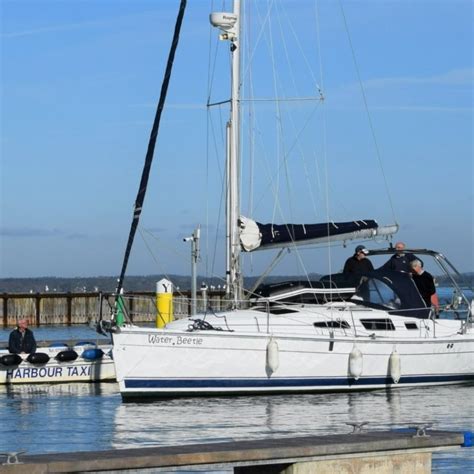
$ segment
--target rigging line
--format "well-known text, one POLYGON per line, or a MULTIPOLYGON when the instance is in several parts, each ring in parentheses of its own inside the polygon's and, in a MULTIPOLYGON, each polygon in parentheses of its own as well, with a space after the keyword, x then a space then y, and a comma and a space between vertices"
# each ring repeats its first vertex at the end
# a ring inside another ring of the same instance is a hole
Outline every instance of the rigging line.
MULTIPOLYGON (((306 163, 305 156, 300 143, 298 141, 298 150, 302 158, 304 170, 310 196, 311 201, 315 214, 317 214, 315 200, 314 196, 310 182, 308 168, 306 163)), ((283 41, 283 45, 287 63, 288 67, 295 91, 298 92, 298 88, 296 82, 290 62, 290 57, 286 41, 283 41)), ((278 16, 280 31, 282 38, 284 38, 283 31, 283 26, 281 21, 281 17, 279 14, 278 16)), ((293 127, 293 131, 296 132, 296 128, 295 123, 291 114, 288 114, 293 127)), ((310 66, 306 58, 305 58, 308 67, 313 77, 314 82, 316 82, 310 66)), ((286 15, 287 20, 290 21, 288 15, 286 15)), ((321 96, 319 96, 317 100, 321 100, 321 96)), ((286 12, 281 4, 285 14, 286 12)), ((300 52, 302 52, 301 49, 300 47, 300 52)))
MULTIPOLYGON (((208 108, 208 118, 210 122, 215 154, 217 166, 221 182, 221 197, 219 201, 219 208, 216 225, 216 231, 214 241, 214 250, 211 263, 210 274, 213 275, 215 266, 217 250, 217 243, 218 239, 219 225, 221 220, 222 210, 222 204, 225 186, 223 171, 220 165, 220 161, 217 159, 220 155, 217 141, 216 128, 213 121, 212 116, 208 108)), ((222 121, 222 116, 221 112, 222 108, 219 106, 220 118, 221 123, 222 121)), ((205 258, 209 258, 209 249, 208 252, 208 256, 205 258)), ((223 138, 221 135, 221 145, 223 138)))
POLYGON ((300 51, 301 55, 303 58, 311 75, 314 82, 318 88, 321 94, 322 84, 320 88, 317 82, 316 77, 314 73, 311 65, 306 55, 305 54, 300 41, 298 35, 297 35, 290 18, 287 12, 283 7, 282 5, 282 9, 286 17, 292 33, 300 51))
MULTIPOLYGON (((287 152, 289 156, 297 144, 300 137, 307 127, 322 102, 318 102, 313 109, 309 115, 305 123, 303 124, 292 143, 287 152)), ((269 187, 273 187, 271 181, 267 186, 262 192, 261 197, 257 204, 258 206, 263 199, 264 194, 269 187)), ((277 173, 279 173, 281 165, 277 170, 277 173)), ((270 174, 270 180, 273 180, 273 178, 270 174)), ((270 168, 267 162, 268 170, 270 168)))
MULTIPOLYGON (((150 254, 154 260, 157 266, 163 268, 163 266, 159 264, 158 260, 154 254, 152 250, 144 236, 144 233, 146 233, 152 238, 157 241, 161 241, 160 242, 163 247, 163 241, 162 241, 150 231, 140 226, 138 229, 145 244, 150 254)), ((168 247, 168 249, 177 256, 184 259, 186 256, 184 252, 179 252, 173 247, 168 247)), ((218 275, 211 271, 210 278, 214 278, 224 283, 226 282, 226 279, 218 275)), ((163 273, 165 277, 171 280, 171 276, 164 269, 163 273)), ((180 296, 185 296, 185 295, 178 290, 180 296)))
POLYGON ((186 6, 187 0, 181 0, 176 22, 175 28, 164 77, 159 100, 151 132, 143 170, 139 187, 134 207, 134 211, 128 240, 117 288, 116 304, 119 297, 127 267, 130 254, 141 213, 144 201, 156 143, 161 117, 165 102, 170 78, 176 50, 178 45, 180 32, 186 6))
MULTIPOLYGON (((327 150, 327 112, 326 107, 322 107, 322 122, 323 126, 322 149, 326 197, 325 195, 326 209, 327 234, 330 235, 330 220, 331 211, 330 213, 329 176, 329 172, 327 150)), ((316 28, 318 52, 319 59, 320 79, 321 87, 324 88, 324 81, 322 60, 320 30, 320 21, 319 4, 318 0, 315 0, 315 16, 317 28, 316 28)), ((332 288, 333 261, 332 260, 332 246, 328 244, 328 252, 327 254, 328 262, 329 283, 332 288)), ((332 294, 330 294, 329 301, 332 301, 332 294)))
MULTIPOLYGON (((147 231, 146 232, 153 237, 155 237, 151 232, 145 229, 141 229, 141 225, 138 229, 138 230, 143 241, 147 249, 155 263, 158 268, 162 267, 161 266, 158 261, 147 241, 144 235, 143 231, 147 231)), ((171 281, 171 278, 169 274, 165 271, 164 272, 164 277, 171 281)), ((184 296, 179 289, 178 288, 178 293, 180 296, 184 296)))
MULTIPOLYGON (((255 138, 252 132, 255 120, 255 115, 254 104, 249 100, 248 115, 248 125, 249 147, 249 189, 248 210, 247 208, 248 215, 253 216, 254 189, 255 157, 255 138)), ((250 49, 252 33, 250 22, 248 22, 249 26, 244 29, 245 33, 245 45, 246 47, 243 51, 250 57, 250 49)), ((249 63, 248 70, 248 92, 250 97, 254 98, 254 92, 253 71, 252 64, 249 63)), ((249 3, 247 8, 245 2, 244 5, 249 11, 253 5, 249 3)), ((248 17, 251 17, 251 12, 246 13, 248 17)), ((244 80, 243 85, 244 87, 246 83, 244 80)), ((240 100, 242 104, 242 99, 240 99, 240 100)))
MULTIPOLYGON (((319 101, 323 100, 320 95, 316 96, 293 97, 288 97, 278 98, 280 97, 272 98, 255 98, 249 99, 245 98, 240 100, 240 102, 297 102, 302 101, 300 102, 307 101, 319 101)), ((214 104, 209 104, 212 105, 214 104)))
MULTIPOLYGON (((221 163, 217 158, 220 156, 218 144, 218 139, 216 133, 216 128, 213 121, 212 116, 208 109, 207 117, 210 124, 210 130, 211 130, 214 148, 214 155, 216 158, 217 168, 219 173, 221 185, 221 197, 219 201, 219 208, 216 225, 216 231, 214 239, 214 248, 210 269, 206 268, 206 275, 210 274, 213 275, 215 266, 217 250, 218 233, 219 229, 219 224, 221 219, 222 211, 222 198, 224 191, 225 186, 224 182, 223 171, 221 168, 221 163)), ((210 251, 209 252, 209 245, 207 249, 206 261, 209 259, 210 251)), ((220 113, 220 120, 222 123, 222 116, 220 113)), ((221 146, 223 138, 221 135, 221 146)), ((221 112, 221 106, 218 111, 221 112)))
MULTIPOLYGON (((211 114, 207 113, 206 118, 206 160, 205 164, 206 168, 206 176, 205 180, 206 192, 205 190, 206 195, 205 199, 206 205, 206 217, 205 215, 206 228, 209 229, 209 181, 210 159, 210 115, 211 114)), ((206 278, 209 273, 208 263, 209 264, 208 258, 209 252, 209 236, 206 232, 205 245, 206 250, 205 265, 205 270, 206 278)))
MULTIPOLYGON (((207 100, 206 131, 206 225, 209 230, 209 182, 210 160, 210 131, 212 131, 212 135, 214 146, 214 150, 217 156, 217 140, 212 120, 212 116, 209 109, 209 105, 214 82, 217 59, 220 41, 218 40, 215 41, 216 45, 213 61, 211 60, 213 37, 213 28, 209 23, 209 43, 208 66, 208 96, 207 100)), ((209 234, 207 231, 205 243, 206 247, 205 267, 206 277, 209 275, 209 251, 210 245, 209 234)), ((214 11, 214 0, 211 0, 211 11, 214 11)), ((220 167, 218 162, 218 169, 221 173, 220 167)))
MULTIPOLYGON (((286 161, 281 155, 282 140, 281 115, 281 110, 278 102, 275 103, 276 115, 276 119, 275 123, 276 129, 276 152, 278 159, 277 163, 281 160, 283 166, 286 161)), ((269 48, 271 60, 273 76, 273 86, 274 94, 278 96, 278 88, 276 76, 275 60, 273 42, 273 36, 271 19, 269 18, 268 22, 268 26, 269 48)), ((276 221, 275 220, 275 216, 277 207, 277 199, 275 199, 275 204, 273 208, 272 218, 272 222, 276 221)), ((277 187, 276 191, 279 192, 280 188, 280 174, 278 171, 277 180, 277 187)), ((279 165, 278 169, 279 171, 281 167, 279 165)), ((283 149, 283 156, 284 154, 284 147, 283 149)))
MULTIPOLYGON (((283 32, 281 20, 281 14, 276 7, 278 14, 276 15, 280 31, 281 42, 284 49, 288 67, 295 91, 298 92, 298 90, 289 58, 287 43, 283 32)), ((291 182, 289 173, 288 162, 289 154, 284 152, 284 159, 283 157, 284 165, 288 198, 289 213, 293 223, 295 221, 294 217, 293 204, 291 197, 291 182)), ((308 281, 309 281, 309 275, 303 263, 302 268, 308 281)), ((281 135, 283 138, 283 124, 281 120, 280 125, 281 135)), ((286 228, 291 236, 290 225, 286 224, 286 228)), ((290 113, 288 115, 290 119, 291 123, 293 123, 292 116, 290 113)), ((295 247, 295 251, 298 255, 299 250, 295 247)), ((303 262, 299 255, 297 260, 303 262)), ((279 114, 281 117, 281 111, 279 108, 279 114)))
MULTIPOLYGON (((142 237, 147 248, 158 267, 163 267, 159 263, 145 238, 144 237, 143 233, 147 233, 150 237, 157 241, 159 241, 163 246, 163 242, 158 238, 151 232, 149 230, 145 229, 140 226, 138 229, 142 237)), ((168 247, 168 249, 172 251, 175 255, 181 258, 185 258, 187 256, 182 252, 177 251, 174 247, 168 247)), ((225 283, 226 280, 220 276, 211 272, 210 277, 218 280, 225 283)), ((164 270, 164 276, 171 280, 170 275, 164 270)), ((180 293, 181 296, 185 296, 184 295, 180 293)))
MULTIPOLYGON (((273 50, 274 52, 272 39, 271 24, 269 20, 270 42, 269 48, 271 53, 272 62, 274 74, 274 88, 276 94, 278 88, 276 83, 275 64, 273 50)), ((278 113, 280 109, 277 101, 277 117, 280 119, 279 123, 277 119, 277 136, 281 136, 283 135, 278 133, 278 130, 282 131, 281 129, 281 113, 278 113)), ((292 149, 295 145, 293 145, 290 150, 284 154, 284 157, 280 164, 278 168, 278 176, 280 176, 279 171, 283 165, 287 163, 286 157, 289 156, 292 149)), ((278 207, 280 215, 283 215, 282 209, 279 206, 278 200, 275 200, 275 204, 273 213, 273 217, 278 207)), ((317 105, 313 110, 312 114, 307 122, 304 126, 302 130, 306 127, 319 103, 319 101, 317 105)), ((298 255, 298 259, 301 263, 302 267, 305 268, 300 255, 298 255)), ((277 147, 279 151, 280 141, 277 141, 277 147)), ((286 166, 285 168, 288 177, 288 170, 286 166)), ((279 188, 278 182, 276 185, 277 189, 279 188)), ((296 143, 298 140, 298 136, 295 141, 296 143)), ((278 194, 274 192, 274 196, 278 194)), ((278 156, 280 153, 278 151, 278 156)))
MULTIPOLYGON (((351 216, 347 207, 344 203, 334 191, 334 189, 331 183, 327 183, 328 189, 329 194, 333 196, 333 199, 337 208, 342 210, 345 217, 343 220, 353 220, 353 216, 351 216)), ((318 185, 318 189, 320 190, 320 194, 319 198, 321 202, 325 202, 326 196, 324 189, 322 185, 322 181, 321 177, 322 173, 320 169, 321 165, 320 165, 318 156, 315 150, 313 154, 315 170, 316 170, 316 177, 318 185)))
MULTIPOLYGON (((262 36, 265 30, 265 26, 266 24, 269 20, 271 11, 273 7, 274 0, 271 0, 270 4, 263 22, 262 21, 260 31, 256 39, 256 41, 253 50, 250 55, 248 61, 248 63, 246 67, 243 72, 242 76, 243 78, 247 74, 247 70, 250 66, 253 60, 253 56, 254 56, 256 52, 262 36)), ((258 14, 260 15, 260 13, 258 9, 258 4, 259 3, 255 2, 255 6, 258 14)))
MULTIPOLYGON (((220 41, 221 40, 215 39, 216 46, 214 55, 214 59, 211 66, 211 58, 212 50, 211 46, 213 41, 213 27, 209 23, 209 43, 208 66, 208 83, 207 88, 208 96, 207 103, 209 104, 215 76, 215 71, 217 64, 217 57, 219 49, 220 41)), ((212 0, 211 5, 211 12, 214 11, 214 3, 212 0)))
POLYGON ((341 0, 339 0, 339 4, 341 11, 346 32, 351 51, 352 57, 356 71, 366 112, 374 144, 379 165, 382 175, 390 206, 394 221, 397 222, 393 202, 385 172, 379 147, 374 128, 372 119, 368 105, 368 103, 363 84, 351 37, 344 9, 341 0))

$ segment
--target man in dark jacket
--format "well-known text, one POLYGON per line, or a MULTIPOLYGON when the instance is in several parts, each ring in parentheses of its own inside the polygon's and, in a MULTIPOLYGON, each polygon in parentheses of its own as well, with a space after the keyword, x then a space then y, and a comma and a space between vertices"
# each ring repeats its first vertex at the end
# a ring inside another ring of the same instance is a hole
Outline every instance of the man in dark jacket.
POLYGON ((9 352, 17 354, 26 353, 30 354, 36 352, 36 343, 33 332, 28 328, 28 321, 25 319, 20 319, 18 322, 17 328, 10 333, 9 340, 9 352))
POLYGON ((344 275, 351 277, 362 275, 374 270, 373 266, 370 260, 366 257, 369 252, 362 244, 356 247, 354 255, 346 260, 343 271, 344 275))
POLYGON ((395 271, 399 271, 407 273, 411 273, 411 268, 410 264, 413 260, 417 258, 414 254, 410 253, 405 253, 405 243, 401 242, 397 242, 395 245, 395 250, 396 252, 381 268, 395 271))

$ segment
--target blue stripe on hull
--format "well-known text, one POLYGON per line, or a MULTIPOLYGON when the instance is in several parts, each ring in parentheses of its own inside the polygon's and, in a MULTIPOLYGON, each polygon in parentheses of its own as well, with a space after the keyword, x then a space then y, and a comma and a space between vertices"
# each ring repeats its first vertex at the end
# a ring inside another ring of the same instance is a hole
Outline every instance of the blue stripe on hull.
MULTIPOLYGON (((311 387, 362 387, 372 385, 381 385, 379 386, 393 385, 392 377, 366 377, 356 380, 352 378, 341 377, 339 378, 298 378, 276 379, 124 379, 125 388, 132 389, 191 389, 196 390, 222 388, 225 389, 237 389, 244 390, 246 389, 285 388, 303 389, 311 387)), ((415 384, 459 382, 463 382, 474 381, 474 374, 458 374, 454 375, 408 376, 402 377, 397 385, 410 384, 415 384)))

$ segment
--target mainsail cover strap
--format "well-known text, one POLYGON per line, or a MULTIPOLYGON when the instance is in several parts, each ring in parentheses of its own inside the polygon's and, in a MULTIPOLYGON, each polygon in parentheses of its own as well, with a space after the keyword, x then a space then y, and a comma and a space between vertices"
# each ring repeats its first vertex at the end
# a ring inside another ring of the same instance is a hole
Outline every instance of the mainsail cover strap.
POLYGON ((165 103, 169 82, 171 75, 175 54, 178 44, 180 32, 187 1, 181 0, 176 22, 173 38, 169 54, 166 68, 162 84, 160 96, 151 132, 140 183, 134 207, 134 211, 128 240, 121 271, 116 291, 116 302, 120 296, 131 250, 142 209, 145 196, 152 162, 162 113, 165 103))
POLYGON ((346 222, 334 222, 310 224, 262 224, 242 216, 240 220, 241 236, 240 234, 242 248, 248 252, 254 250, 271 247, 282 247, 289 246, 296 243, 309 243, 317 241, 330 241, 331 237, 349 235, 353 238, 353 234, 359 232, 365 236, 376 235, 376 231, 379 226, 375 220, 368 219, 346 222))

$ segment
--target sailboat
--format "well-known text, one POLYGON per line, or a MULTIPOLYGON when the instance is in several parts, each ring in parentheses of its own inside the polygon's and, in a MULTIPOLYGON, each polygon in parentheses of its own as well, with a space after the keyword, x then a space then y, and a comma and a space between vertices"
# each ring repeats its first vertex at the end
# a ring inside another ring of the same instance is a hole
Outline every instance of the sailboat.
MULTIPOLYGON (((240 252, 254 252, 268 248, 284 249, 307 244, 391 239, 399 225, 380 226, 372 219, 314 224, 262 224, 240 214, 239 178, 240 77, 241 1, 234 0, 232 12, 211 13, 210 23, 220 30, 220 38, 229 43, 231 54, 231 86, 230 115, 227 127, 227 198, 226 202, 227 292, 230 302, 228 309, 173 321, 162 328, 138 327, 130 323, 112 325, 113 355, 120 392, 124 400, 152 397, 369 390, 468 382, 474 380, 474 331, 472 323, 473 304, 463 293, 456 279, 456 270, 441 253, 423 249, 409 250, 424 260, 432 258, 451 279, 456 294, 450 307, 456 308, 457 319, 437 319, 431 308, 427 307, 409 274, 381 269, 366 274, 357 281, 344 282, 341 275, 330 275, 316 282, 304 281, 265 285, 260 282, 251 290, 243 290, 240 252)), ((384 249, 370 251, 369 255, 393 255, 395 251, 391 245, 384 249)), ((143 200, 137 200, 135 215, 139 214, 143 200)))

